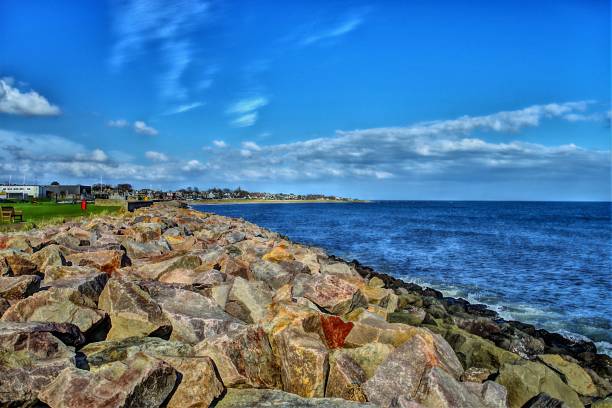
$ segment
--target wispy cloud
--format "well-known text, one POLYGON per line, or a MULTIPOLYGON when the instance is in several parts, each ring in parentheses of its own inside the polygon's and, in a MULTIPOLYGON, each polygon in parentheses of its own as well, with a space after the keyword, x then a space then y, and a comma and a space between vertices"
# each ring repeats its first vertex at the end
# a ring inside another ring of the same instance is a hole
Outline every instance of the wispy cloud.
POLYGON ((148 125, 143 121, 135 121, 133 127, 136 132, 142 134, 153 136, 158 135, 159 133, 156 129, 148 125))
POLYGON ((159 134, 158 130, 148 125, 143 121, 136 121, 130 126, 130 122, 124 119, 119 119, 115 120, 110 120, 106 123, 109 127, 120 128, 127 128, 131 126, 134 132, 147 135, 154 136, 159 134))
POLYGON ((211 143, 216 147, 220 148, 224 148, 228 147, 227 143, 225 141, 221 140, 215 140, 211 143))
POLYGON ((60 108, 52 104, 43 96, 33 90, 23 91, 17 88, 13 78, 5 77, 7 78, 0 78, 0 113, 15 115, 32 116, 55 116, 61 114, 60 108))
POLYGON ((234 117, 230 123, 234 126, 239 127, 246 127, 254 125, 258 118, 258 111, 260 109, 268 104, 268 99, 262 96, 255 96, 238 101, 233 104, 227 109, 227 113, 234 117))
POLYGON ((192 102, 194 103, 183 104, 175 107, 164 112, 164 115, 173 115, 187 112, 200 107, 204 105, 204 103, 202 102, 192 102))
POLYGON ((145 153, 145 157, 150 160, 156 162, 167 162, 169 157, 165 154, 160 152, 152 151, 148 151, 146 152, 145 153))
POLYGON ((307 46, 341 37, 353 31, 364 23, 366 13, 363 11, 354 11, 333 24, 323 28, 319 28, 302 38, 300 45, 307 46))
POLYGON ((122 119, 119 119, 115 120, 111 120, 107 122, 107 125, 110 127, 123 128, 129 126, 129 122, 126 120, 122 119))
POLYGON ((160 90, 163 97, 169 99, 181 100, 186 98, 188 94, 187 88, 182 82, 183 75, 192 62, 194 55, 194 47, 189 37, 204 25, 207 19, 210 6, 208 2, 199 0, 129 0, 120 2, 115 0, 113 8, 113 30, 116 40, 112 52, 110 63, 113 69, 118 70, 131 61, 148 52, 157 52, 164 61, 165 71, 160 77, 160 90))

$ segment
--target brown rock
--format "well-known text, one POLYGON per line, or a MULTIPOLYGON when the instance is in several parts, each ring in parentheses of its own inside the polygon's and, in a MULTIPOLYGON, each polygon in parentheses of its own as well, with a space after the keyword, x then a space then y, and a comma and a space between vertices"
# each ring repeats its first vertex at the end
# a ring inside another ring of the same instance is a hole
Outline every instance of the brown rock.
POLYGON ((124 258, 124 252, 119 250, 97 250, 99 251, 83 252, 74 253, 66 256, 67 261, 71 262, 75 266, 91 266, 103 272, 111 273, 126 265, 126 262, 124 258))
POLYGON ((56 266, 60 266, 64 264, 65 260, 63 255, 58 245, 52 244, 53 245, 48 245, 33 254, 31 258, 32 262, 36 264, 39 271, 45 272, 48 267, 56 266))
POLYGON ((323 397, 325 392, 325 384, 329 368, 328 355, 327 349, 318 336, 304 332, 294 328, 288 328, 275 334, 271 341, 274 353, 280 364, 283 390, 308 398, 323 397))
POLYGON ((222 394, 225 388, 217 376, 213 362, 209 357, 176 357, 166 356, 161 359, 167 363, 175 369, 180 376, 181 380, 167 404, 167 408, 202 407, 206 407, 210 406, 212 402, 222 394))
POLYGON ((330 356, 329 363, 330 367, 325 394, 326 397, 335 397, 354 401, 365 402, 368 400, 360 386, 367 380, 366 375, 362 368, 353 360, 345 354, 339 353, 335 353, 330 356))
POLYGON ((10 307, 4 314, 1 320, 3 321, 26 322, 31 321, 65 323, 70 323, 74 324, 84 333, 94 328, 103 321, 106 316, 104 312, 96 309, 96 304, 90 299, 74 289, 68 288, 52 288, 48 290, 39 292, 29 297, 19 301, 10 307))
POLYGON ((120 339, 134 336, 167 335, 171 329, 170 321, 164 315, 160 307, 145 290, 135 283, 113 278, 109 280, 99 298, 98 307, 108 313, 111 321, 111 329, 106 339, 120 339))
POLYGON ((333 275, 320 275, 311 277, 313 278, 304 284, 304 292, 303 296, 310 300, 322 308, 333 314, 342 315, 347 313, 359 306, 367 306, 365 299, 359 289, 355 286, 333 275))
POLYGON ((12 249, 8 249, 0 251, 0 258, 2 258, 8 267, 8 269, 12 275, 16 276, 23 275, 31 275, 38 272, 38 267, 32 260, 32 255, 28 253, 12 249))
POLYGON ((176 371, 167 363, 140 353, 125 361, 125 367, 112 373, 94 373, 74 368, 67 368, 39 394, 39 399, 52 407, 80 408, 87 407, 157 407, 161 405, 174 388, 176 381, 176 371))
POLYGON ((36 292, 40 286, 41 278, 36 275, 20 275, 22 276, 10 277, 0 277, 0 297, 12 302, 26 298, 36 292))
POLYGON ((280 371, 265 333, 260 326, 245 326, 238 329, 212 337, 198 344, 195 348, 198 355, 210 356, 214 361, 223 382, 228 387, 241 388, 245 387, 260 388, 281 388, 280 371))

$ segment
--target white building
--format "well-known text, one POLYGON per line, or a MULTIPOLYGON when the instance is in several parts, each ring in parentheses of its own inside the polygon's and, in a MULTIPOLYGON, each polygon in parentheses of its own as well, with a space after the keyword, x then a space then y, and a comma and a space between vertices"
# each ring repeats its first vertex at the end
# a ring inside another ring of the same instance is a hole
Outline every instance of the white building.
POLYGON ((44 189, 42 186, 34 185, 0 185, 0 198, 20 198, 24 197, 31 198, 40 198, 44 197, 44 189))

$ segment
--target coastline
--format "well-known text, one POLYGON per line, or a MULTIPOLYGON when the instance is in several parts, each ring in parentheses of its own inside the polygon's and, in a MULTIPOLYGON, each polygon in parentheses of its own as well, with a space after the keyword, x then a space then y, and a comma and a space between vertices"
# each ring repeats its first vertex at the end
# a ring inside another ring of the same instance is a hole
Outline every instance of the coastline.
POLYGON ((279 234, 243 220, 184 208, 180 203, 159 203, 132 213, 84 219, 21 233, 0 234, 4 276, 0 281, 0 303, 0 339, 8 348, 23 335, 44 340, 36 346, 57 350, 57 339, 75 345, 84 363, 62 344, 62 366, 37 354, 27 354, 37 364, 21 367, 22 355, 9 349, 8 366, 0 359, 0 394, 10 402, 40 400, 54 407, 65 399, 90 397, 91 387, 72 387, 77 383, 99 384, 107 380, 109 388, 127 386, 99 376, 120 364, 127 367, 130 377, 161 376, 170 386, 145 390, 131 388, 121 391, 135 399, 142 391, 162 402, 171 395, 170 406, 180 406, 195 398, 205 406, 255 406, 261 397, 259 388, 278 389, 265 397, 291 407, 301 403, 294 394, 307 398, 308 406, 336 407, 394 406, 396 397, 431 408, 432 388, 417 384, 432 384, 445 392, 434 398, 444 398, 444 406, 488 407, 493 406, 526 407, 532 399, 551 398, 575 407, 599 403, 611 393, 612 358, 597 353, 594 343, 571 339, 515 321, 505 321, 486 306, 444 296, 441 292, 379 273, 355 260, 347 262, 316 247, 296 243, 279 234), (27 383, 35 368, 47 370, 38 384, 27 383), (192 378, 207 371, 209 388, 201 388, 192 378), (182 383, 174 384, 175 371, 181 374, 182 383), (236 398, 252 405, 231 405, 236 398), (393 367, 402 367, 401 375, 393 374, 393 367), (31 316, 47 323, 32 323, 31 316), (412 392, 408 384, 419 385, 412 392))
POLYGON ((224 205, 247 204, 339 204, 343 203, 347 204, 354 203, 368 203, 368 200, 273 200, 237 199, 219 200, 213 199, 215 200, 191 200, 187 201, 187 205, 224 205))

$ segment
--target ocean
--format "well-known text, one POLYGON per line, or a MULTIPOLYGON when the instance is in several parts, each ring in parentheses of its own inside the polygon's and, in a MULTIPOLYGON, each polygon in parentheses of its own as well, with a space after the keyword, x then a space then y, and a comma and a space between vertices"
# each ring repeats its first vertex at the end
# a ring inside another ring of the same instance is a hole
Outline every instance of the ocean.
POLYGON ((293 241, 323 247, 327 252, 349 260, 355 259, 377 270, 411 282, 438 289, 448 296, 461 297, 473 302, 487 304, 504 318, 525 322, 571 337, 585 337, 595 342, 600 352, 612 355, 612 242, 611 203, 541 202, 377 201, 368 203, 314 204, 258 204, 193 206, 199 210, 244 219, 285 235, 293 241))

